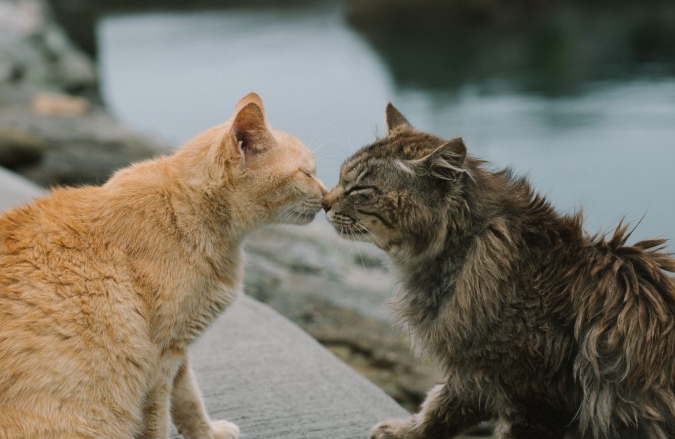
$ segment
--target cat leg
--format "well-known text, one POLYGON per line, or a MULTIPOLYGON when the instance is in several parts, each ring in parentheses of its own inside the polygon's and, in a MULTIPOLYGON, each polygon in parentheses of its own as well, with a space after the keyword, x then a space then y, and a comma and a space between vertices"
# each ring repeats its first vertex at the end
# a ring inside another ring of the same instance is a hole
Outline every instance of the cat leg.
POLYGON ((179 432, 187 439, 237 439, 239 435, 239 429, 235 424, 225 421, 210 422, 205 410, 199 390, 187 360, 186 360, 177 373, 174 382, 171 405, 171 413, 174 424, 179 432))
POLYGON ((170 423, 170 402, 171 390, 170 386, 163 383, 155 387, 146 397, 147 402, 144 411, 144 419, 143 432, 141 436, 144 439, 166 439, 169 437, 170 423))
POLYGON ((573 416, 567 415, 544 405, 532 405, 526 408, 519 408, 511 411, 508 416, 499 416, 495 430, 495 437, 499 439, 564 439, 566 434, 567 427, 571 425, 573 416))
POLYGON ((442 439, 454 437, 470 427, 477 425, 482 421, 487 420, 490 416, 471 401, 466 400, 455 393, 445 384, 439 384, 430 391, 419 413, 406 420, 388 420, 377 425, 371 430, 370 439, 442 439))
POLYGON ((565 429, 558 426, 543 424, 532 424, 528 422, 509 424, 508 427, 502 427, 497 430, 495 437, 499 439, 565 439, 565 429))

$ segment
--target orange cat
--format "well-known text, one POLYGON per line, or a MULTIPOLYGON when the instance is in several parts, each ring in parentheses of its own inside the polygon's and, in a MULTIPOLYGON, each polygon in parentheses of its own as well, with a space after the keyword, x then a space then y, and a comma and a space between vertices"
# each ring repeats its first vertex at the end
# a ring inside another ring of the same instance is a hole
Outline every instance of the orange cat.
POLYGON ((196 137, 173 155, 139 163, 116 173, 104 186, 54 190, 50 196, 0 217, 0 439, 110 438, 168 438, 171 421, 186 438, 238 438, 238 427, 226 421, 209 422, 186 356, 187 349, 217 315, 230 304, 240 290, 243 275, 242 243, 247 233, 267 223, 284 222, 304 225, 314 218, 326 189, 315 175, 315 159, 299 140, 267 125, 261 99, 253 92, 240 101, 231 120, 196 137))

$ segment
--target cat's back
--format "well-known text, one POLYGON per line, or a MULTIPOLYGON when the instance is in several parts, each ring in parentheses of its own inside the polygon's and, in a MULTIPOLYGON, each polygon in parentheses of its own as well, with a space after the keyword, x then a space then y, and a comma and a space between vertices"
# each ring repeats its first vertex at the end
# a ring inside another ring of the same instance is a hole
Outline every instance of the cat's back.
MULTIPOLYGON (((43 416, 70 406, 75 414, 90 410, 91 392, 123 395, 125 387, 113 381, 121 368, 129 367, 126 379, 137 381, 136 388, 141 388, 143 371, 148 367, 141 352, 147 350, 145 321, 142 305, 133 293, 133 280, 125 269, 123 254, 99 235, 93 225, 97 202, 103 198, 100 188, 59 189, 49 196, 8 212, 0 218, 0 437, 11 437, 13 421, 28 426, 21 419, 43 416)), ((117 416, 134 417, 133 407, 117 416)), ((38 432, 22 432, 27 438, 38 432)))
MULTIPOLYGON (((0 217, 0 316, 0 330, 6 334, 9 328, 24 331, 30 330, 29 324, 47 324, 51 322, 61 327, 82 325, 89 329, 98 330, 125 308, 125 302, 140 316, 144 313, 134 294, 133 275, 128 269, 124 252, 103 235, 100 228, 96 226, 98 203, 105 203, 105 196, 100 188, 88 188, 56 190, 51 196, 38 200, 30 205, 15 209, 0 217)), ((0 336, 0 350, 4 339, 0 336)))
POLYGON ((27 291, 30 283, 34 287, 40 283, 71 282, 69 274, 74 271, 82 272, 97 267, 97 245, 100 240, 93 231, 91 214, 99 188, 58 189, 48 197, 40 199, 29 205, 14 209, 0 217, 0 297, 7 297, 9 291, 13 289, 27 291))

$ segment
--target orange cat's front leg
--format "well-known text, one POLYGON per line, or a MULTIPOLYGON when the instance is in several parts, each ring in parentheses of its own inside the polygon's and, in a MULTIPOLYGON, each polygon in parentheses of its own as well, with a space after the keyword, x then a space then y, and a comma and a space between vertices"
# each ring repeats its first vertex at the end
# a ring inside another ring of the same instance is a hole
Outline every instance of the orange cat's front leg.
POLYGON ((184 354, 180 352, 170 351, 161 358, 158 365, 159 367, 155 379, 145 397, 145 405, 143 415, 143 425, 141 438, 146 439, 169 439, 171 420, 172 401, 174 386, 174 378, 176 375, 176 371, 181 369, 186 360, 184 354))
POLYGON ((205 410, 199 390, 186 358, 186 360, 179 370, 174 381, 171 403, 171 413, 173 422, 179 432, 187 439, 239 439, 239 428, 234 424, 227 421, 220 421, 210 422, 205 410))
POLYGON ((170 420, 169 414, 170 410, 170 397, 171 389, 169 385, 164 383, 154 388, 146 397, 147 402, 144 412, 144 422, 142 439, 165 439, 169 438, 170 420))

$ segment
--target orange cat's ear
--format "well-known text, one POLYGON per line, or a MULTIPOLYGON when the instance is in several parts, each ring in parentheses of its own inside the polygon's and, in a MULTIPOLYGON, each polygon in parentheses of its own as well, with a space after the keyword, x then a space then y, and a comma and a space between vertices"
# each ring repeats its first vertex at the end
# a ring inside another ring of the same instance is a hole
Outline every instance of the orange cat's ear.
POLYGON ((417 160, 411 161, 407 163, 418 175, 424 175, 450 181, 456 181, 460 174, 466 172, 465 163, 467 151, 464 143, 462 137, 457 137, 441 145, 425 157, 417 160))
POLYGON ((412 127, 405 117, 395 108, 390 101, 387 105, 385 110, 386 122, 388 134, 391 134, 395 129, 404 127, 407 128, 412 128, 412 127))
POLYGON ((234 139, 238 154, 245 156, 257 154, 262 152, 274 143, 274 138, 267 125, 262 108, 256 102, 250 102, 238 111, 232 123, 231 129, 231 133, 234 139))
POLYGON ((235 114, 240 111, 250 103, 254 103, 259 106, 262 110, 264 115, 264 107, 263 102, 259 95, 255 92, 251 92, 242 98, 240 100, 235 107, 235 114))

